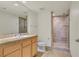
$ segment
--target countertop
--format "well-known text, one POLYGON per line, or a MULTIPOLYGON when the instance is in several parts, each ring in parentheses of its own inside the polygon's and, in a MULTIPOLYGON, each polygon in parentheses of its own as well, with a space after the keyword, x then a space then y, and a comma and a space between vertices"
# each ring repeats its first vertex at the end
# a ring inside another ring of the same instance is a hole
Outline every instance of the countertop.
POLYGON ((23 38, 27 38, 35 36, 38 36, 35 34, 30 34, 24 33, 20 33, 18 34, 14 34, 2 35, 0 37, 0 44, 4 44, 5 43, 14 41, 18 40, 22 40, 23 38))

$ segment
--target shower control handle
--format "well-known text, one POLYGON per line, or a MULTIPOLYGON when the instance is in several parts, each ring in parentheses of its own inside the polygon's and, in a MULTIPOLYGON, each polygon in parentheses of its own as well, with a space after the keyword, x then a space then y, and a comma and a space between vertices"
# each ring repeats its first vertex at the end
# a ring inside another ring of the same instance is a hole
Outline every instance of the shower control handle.
POLYGON ((79 42, 79 39, 77 39, 76 42, 79 42))

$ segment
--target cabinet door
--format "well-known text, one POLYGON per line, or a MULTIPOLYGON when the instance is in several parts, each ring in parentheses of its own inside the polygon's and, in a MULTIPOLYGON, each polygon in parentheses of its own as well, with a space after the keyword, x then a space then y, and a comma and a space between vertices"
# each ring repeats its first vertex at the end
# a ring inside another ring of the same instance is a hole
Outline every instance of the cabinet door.
POLYGON ((6 43, 4 46, 4 56, 12 56, 10 57, 15 56, 19 56, 20 58, 21 54, 21 45, 20 41, 18 41, 14 42, 6 43))
POLYGON ((23 47, 23 57, 31 57, 31 45, 27 45, 29 46, 23 47))
POLYGON ((7 57, 21 57, 21 51, 19 50, 16 51, 8 55, 5 56, 7 57))
POLYGON ((1 46, 0 49, 0 57, 3 56, 3 51, 1 46))
POLYGON ((17 43, 15 42, 12 43, 9 43, 4 46, 4 56, 14 52, 15 51, 22 48, 21 47, 21 46, 18 41, 17 43))
POLYGON ((35 56, 37 53, 37 42, 33 42, 35 43, 32 43, 32 56, 35 56))

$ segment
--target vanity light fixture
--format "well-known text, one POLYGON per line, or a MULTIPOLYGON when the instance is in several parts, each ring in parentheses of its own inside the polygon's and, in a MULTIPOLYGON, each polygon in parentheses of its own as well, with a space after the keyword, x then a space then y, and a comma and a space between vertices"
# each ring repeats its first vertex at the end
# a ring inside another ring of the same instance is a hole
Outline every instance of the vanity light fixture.
POLYGON ((26 3, 26 1, 22 1, 22 3, 26 3))
POLYGON ((53 16, 56 16, 55 12, 54 14, 53 12, 53 16))

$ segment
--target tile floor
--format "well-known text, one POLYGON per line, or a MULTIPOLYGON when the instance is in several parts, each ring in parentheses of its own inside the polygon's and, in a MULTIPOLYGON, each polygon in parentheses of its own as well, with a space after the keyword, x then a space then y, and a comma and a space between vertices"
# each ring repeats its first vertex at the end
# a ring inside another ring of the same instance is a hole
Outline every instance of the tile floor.
POLYGON ((60 42, 62 43, 54 43, 53 49, 50 51, 45 52, 42 56, 43 57, 71 57, 71 55, 69 51, 68 45, 67 44, 69 43, 60 42))

